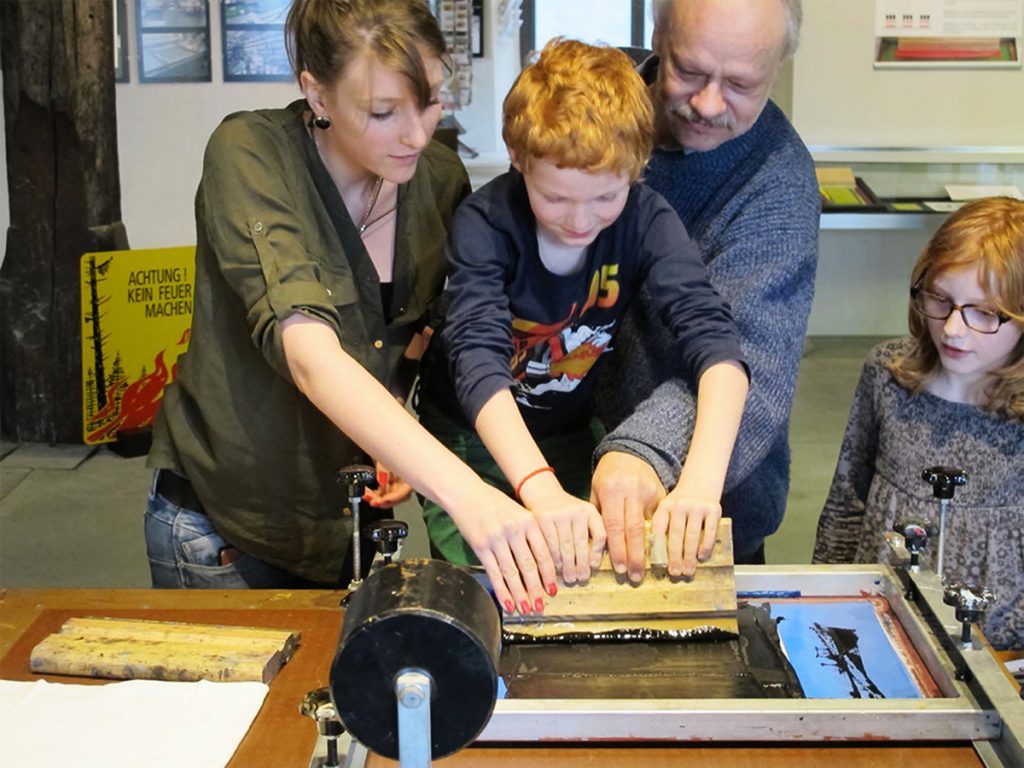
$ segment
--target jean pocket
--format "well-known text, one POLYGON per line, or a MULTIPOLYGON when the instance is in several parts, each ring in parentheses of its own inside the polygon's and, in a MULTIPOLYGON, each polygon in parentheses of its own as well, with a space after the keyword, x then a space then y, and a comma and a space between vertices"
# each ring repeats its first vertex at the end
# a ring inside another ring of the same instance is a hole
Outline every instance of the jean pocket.
POLYGON ((178 551, 178 568, 183 588, 219 588, 223 589, 246 588, 248 584, 238 571, 236 563, 220 565, 220 551, 228 545, 225 541, 214 529, 208 518, 204 515, 195 512, 181 514, 176 521, 174 533, 175 545, 178 551))
POLYGON ((178 564, 179 573, 183 588, 243 589, 250 586, 238 570, 238 561, 225 565, 220 565, 220 551, 228 545, 218 534, 212 532, 206 535, 179 542, 180 558, 178 564))

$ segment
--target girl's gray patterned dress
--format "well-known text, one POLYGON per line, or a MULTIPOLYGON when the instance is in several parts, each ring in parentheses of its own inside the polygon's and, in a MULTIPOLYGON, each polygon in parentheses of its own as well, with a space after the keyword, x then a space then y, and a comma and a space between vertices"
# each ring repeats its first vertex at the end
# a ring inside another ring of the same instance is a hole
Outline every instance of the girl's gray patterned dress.
MULTIPOLYGON (((913 341, 906 338, 883 342, 869 354, 856 391, 832 485, 818 524, 814 563, 889 563, 890 551, 884 537, 897 521, 913 519, 938 525, 939 505, 921 471, 935 465, 958 467, 969 475, 965 486, 958 488, 948 509, 944 551, 945 577, 988 587, 996 596, 983 621, 983 631, 996 648, 1024 648, 1024 424, 999 417, 973 405, 950 402, 927 393, 913 394, 897 383, 890 371, 894 360, 908 353, 913 341)), ((934 538, 921 560, 924 568, 934 568, 938 540, 934 538)))

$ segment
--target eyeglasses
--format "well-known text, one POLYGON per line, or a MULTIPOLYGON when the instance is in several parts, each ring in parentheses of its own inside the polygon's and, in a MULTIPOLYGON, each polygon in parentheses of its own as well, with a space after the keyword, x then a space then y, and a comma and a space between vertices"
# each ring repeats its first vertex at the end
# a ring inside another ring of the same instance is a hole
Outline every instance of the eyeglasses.
POLYGON ((948 297, 922 289, 919 284, 911 288, 912 307, 920 314, 930 319, 945 320, 955 311, 959 311, 965 325, 974 331, 985 334, 996 334, 1002 325, 1012 319, 1005 314, 985 309, 973 304, 957 305, 948 297))

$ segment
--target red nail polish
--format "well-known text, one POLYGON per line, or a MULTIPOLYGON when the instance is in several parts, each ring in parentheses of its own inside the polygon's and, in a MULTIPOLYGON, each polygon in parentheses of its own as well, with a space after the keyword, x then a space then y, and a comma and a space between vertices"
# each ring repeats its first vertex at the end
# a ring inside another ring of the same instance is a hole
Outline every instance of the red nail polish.
POLYGON ((557 594, 557 587, 555 583, 550 583, 547 587, 546 591, 549 595, 553 597, 557 594))
POLYGON ((504 602, 504 607, 506 612, 510 613, 514 612, 515 608, 514 602, 510 598, 504 602))
POLYGON ((537 613, 542 613, 544 609, 544 601, 540 598, 535 599, 535 604, 534 608, 537 613))
POLYGON ((521 603, 521 612, 524 614, 528 614, 530 611, 530 607, 528 601, 524 600, 521 603))

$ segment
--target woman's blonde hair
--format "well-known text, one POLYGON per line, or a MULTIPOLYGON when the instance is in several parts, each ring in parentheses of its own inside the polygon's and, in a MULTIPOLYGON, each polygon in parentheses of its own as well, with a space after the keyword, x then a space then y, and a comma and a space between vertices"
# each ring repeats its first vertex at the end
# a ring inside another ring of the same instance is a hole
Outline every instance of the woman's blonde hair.
MULTIPOLYGON (((939 275, 949 270, 974 266, 978 271, 978 281, 988 292, 995 308, 1018 324, 1024 323, 1024 202, 1004 197, 993 197, 975 201, 963 206, 946 220, 927 244, 912 271, 911 285, 929 289, 939 275)), ((1004 366, 992 372, 982 405, 986 409, 1009 419, 1024 420, 1024 335, 1021 336, 1004 366)), ((920 315, 911 304, 909 314, 909 330, 916 343, 912 352, 895 364, 893 372, 899 382, 912 391, 922 391, 941 366, 939 354, 929 332, 927 319, 920 315)))
POLYGON ((653 110, 647 89, 628 56, 615 48, 591 45, 563 38, 556 38, 546 44, 538 59, 522 71, 503 102, 503 139, 516 160, 525 167, 531 158, 542 158, 559 167, 595 172, 626 173, 632 182, 640 177, 651 153, 653 137, 653 110))
POLYGON ((286 45, 290 63, 297 78, 306 70, 321 82, 330 85, 334 84, 354 57, 364 50, 370 52, 380 64, 405 75, 412 85, 419 107, 426 109, 432 98, 423 52, 447 61, 446 43, 435 19, 424 0, 294 0, 287 16, 285 27, 286 45))

